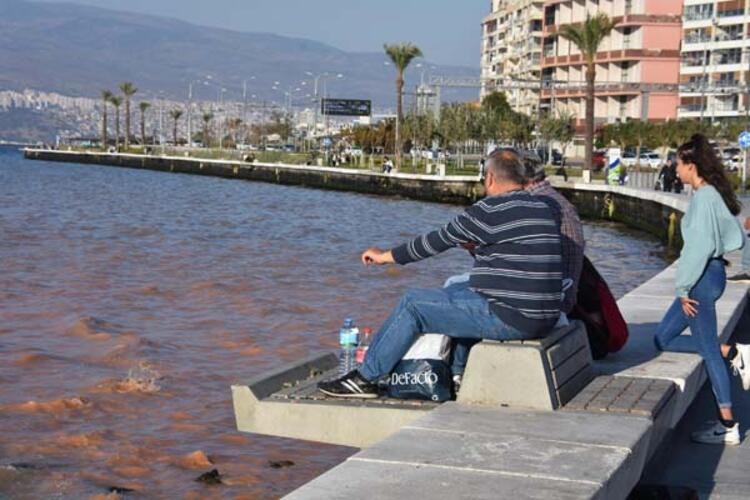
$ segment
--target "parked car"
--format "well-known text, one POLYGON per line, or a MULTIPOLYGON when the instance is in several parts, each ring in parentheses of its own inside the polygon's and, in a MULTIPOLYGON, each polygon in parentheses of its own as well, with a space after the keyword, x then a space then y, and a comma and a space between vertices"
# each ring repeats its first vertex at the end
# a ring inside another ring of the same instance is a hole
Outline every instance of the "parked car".
POLYGON ((592 167, 594 172, 599 172, 607 166, 607 158, 606 151, 601 150, 593 151, 592 158, 592 167))
POLYGON ((637 160, 636 157, 635 151, 627 150, 622 155, 621 160, 623 165, 629 168, 634 167, 638 164, 642 167, 648 167, 656 169, 661 165, 662 161, 660 156, 656 153, 646 150, 641 152, 637 160))
POLYGON ((621 158, 621 163, 626 167, 631 167, 635 166, 636 162, 636 158, 635 151, 627 150, 622 153, 621 158))
POLYGON ((640 162, 642 166, 648 166, 654 169, 658 169, 662 163, 662 159, 657 153, 651 152, 647 152, 645 153, 641 153, 640 158, 640 162))

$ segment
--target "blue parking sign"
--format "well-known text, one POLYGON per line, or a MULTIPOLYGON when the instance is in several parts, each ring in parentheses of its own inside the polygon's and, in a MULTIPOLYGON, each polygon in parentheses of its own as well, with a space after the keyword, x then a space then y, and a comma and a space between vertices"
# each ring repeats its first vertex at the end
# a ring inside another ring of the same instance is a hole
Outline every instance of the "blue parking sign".
POLYGON ((739 134, 738 141, 739 145, 742 149, 746 149, 750 148, 750 132, 746 131, 744 131, 739 134))

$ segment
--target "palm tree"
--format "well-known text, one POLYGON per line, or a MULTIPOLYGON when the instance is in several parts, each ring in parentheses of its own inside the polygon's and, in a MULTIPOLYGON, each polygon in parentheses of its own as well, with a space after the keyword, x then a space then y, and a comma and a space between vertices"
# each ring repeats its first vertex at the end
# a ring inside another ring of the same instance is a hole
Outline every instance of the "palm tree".
POLYGON ((178 122, 179 118, 183 115, 183 111, 179 108, 175 108, 169 112, 170 116, 173 120, 173 143, 176 148, 177 145, 177 132, 178 122))
POLYGON ((151 106, 150 102, 143 101, 139 103, 140 115, 140 124, 141 138, 142 144, 145 148, 146 143, 145 122, 145 113, 151 106))
POLYGON ((110 103, 115 107, 115 119, 116 141, 116 148, 119 152, 120 138, 120 107, 124 101, 121 97, 113 95, 110 99, 110 103))
POLYGON ((125 121, 126 128, 125 143, 126 150, 129 146, 129 140, 131 131, 130 122, 131 115, 130 112, 130 98, 136 93, 138 89, 130 82, 124 82, 119 87, 124 96, 125 102, 125 114, 126 112, 125 121))
POLYGON ((590 170, 592 166, 593 143, 594 137, 594 87, 596 75, 595 58, 599 47, 605 37, 609 35, 617 23, 601 12, 593 16, 587 15, 586 20, 583 24, 567 25, 561 28, 560 35, 574 44, 582 54, 586 64, 585 123, 585 144, 584 169, 590 170))
POLYGON ((204 125, 203 127, 202 140, 204 148, 209 148, 209 125, 214 116, 212 112, 208 111, 202 112, 202 118, 204 125))
POLYGON ((401 167, 402 144, 400 133, 400 123, 403 117, 402 105, 402 99, 404 83, 404 71, 412 60, 417 57, 422 57, 422 52, 416 45, 408 42, 396 44, 384 44, 384 49, 386 53, 390 58, 397 70, 396 86, 397 100, 397 115, 395 129, 396 169, 401 167))
POLYGON ((107 109, 108 104, 113 96, 110 90, 101 90, 102 106, 102 146, 106 151, 108 139, 107 109))

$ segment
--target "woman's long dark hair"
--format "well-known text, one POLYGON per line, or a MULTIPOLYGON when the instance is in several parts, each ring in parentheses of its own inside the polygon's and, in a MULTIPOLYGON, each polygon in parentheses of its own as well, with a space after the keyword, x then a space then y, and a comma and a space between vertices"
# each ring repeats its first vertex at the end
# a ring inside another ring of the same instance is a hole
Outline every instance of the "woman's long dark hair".
POLYGON ((705 136, 701 134, 694 134, 689 141, 681 145, 677 151, 677 155, 683 163, 693 163, 696 167, 699 176, 718 191, 730 212, 734 215, 738 215, 741 210, 741 205, 738 200, 730 182, 726 175, 722 164, 705 136))

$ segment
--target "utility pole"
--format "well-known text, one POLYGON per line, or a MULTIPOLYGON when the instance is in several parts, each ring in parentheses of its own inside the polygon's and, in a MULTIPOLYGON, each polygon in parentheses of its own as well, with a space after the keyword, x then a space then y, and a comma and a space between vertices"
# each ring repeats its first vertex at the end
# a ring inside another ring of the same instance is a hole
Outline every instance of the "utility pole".
POLYGON ((188 147, 192 147, 192 88, 193 82, 189 82, 188 91, 187 116, 187 130, 188 142, 187 140, 188 147))

